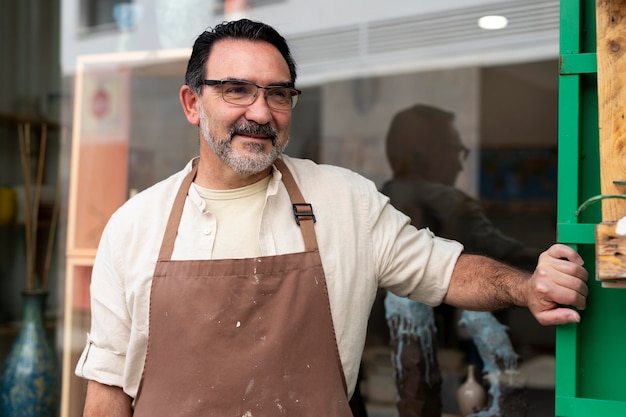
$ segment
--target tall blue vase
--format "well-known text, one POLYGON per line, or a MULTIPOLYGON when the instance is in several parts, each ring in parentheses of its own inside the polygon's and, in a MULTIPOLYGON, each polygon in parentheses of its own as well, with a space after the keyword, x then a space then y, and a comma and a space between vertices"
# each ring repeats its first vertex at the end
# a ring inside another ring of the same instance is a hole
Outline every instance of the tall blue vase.
POLYGON ((46 300, 47 292, 43 291, 23 292, 23 321, 21 329, 3 366, 0 383, 0 416, 5 417, 52 417, 56 415, 57 391, 57 385, 56 360, 54 352, 46 336, 43 318, 43 313, 46 300))

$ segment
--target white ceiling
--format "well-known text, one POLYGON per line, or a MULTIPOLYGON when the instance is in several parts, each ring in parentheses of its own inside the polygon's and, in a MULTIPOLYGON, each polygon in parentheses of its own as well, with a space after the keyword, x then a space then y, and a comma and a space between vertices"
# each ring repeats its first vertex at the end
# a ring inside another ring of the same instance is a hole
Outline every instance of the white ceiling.
POLYGON ((315 84, 332 80, 412 71, 476 65, 484 66, 558 57, 559 21, 559 0, 527 0, 522 2, 516 1, 505 1, 392 19, 376 20, 288 36, 299 70, 300 85, 315 84), (509 19, 508 28, 496 31, 489 31, 478 28, 476 20, 487 14, 501 14, 509 19))

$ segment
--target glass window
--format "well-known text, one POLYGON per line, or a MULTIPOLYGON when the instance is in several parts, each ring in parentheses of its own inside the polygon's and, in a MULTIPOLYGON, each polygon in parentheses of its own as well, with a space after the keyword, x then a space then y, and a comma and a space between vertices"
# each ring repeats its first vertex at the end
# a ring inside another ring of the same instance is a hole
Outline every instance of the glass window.
POLYGON ((116 5, 121 4, 131 5, 133 1, 107 0, 80 0, 80 18, 79 27, 82 33, 87 33, 116 30, 117 27, 114 10, 116 5))

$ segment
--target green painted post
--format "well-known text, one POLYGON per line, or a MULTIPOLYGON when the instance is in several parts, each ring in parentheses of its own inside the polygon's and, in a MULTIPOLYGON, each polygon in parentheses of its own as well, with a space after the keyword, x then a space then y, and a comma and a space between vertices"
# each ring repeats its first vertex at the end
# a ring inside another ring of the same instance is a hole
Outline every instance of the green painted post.
POLYGON ((595 225, 602 221, 600 204, 594 204, 576 216, 577 208, 589 198, 600 194, 600 181, 596 47, 595 0, 561 0, 559 99, 559 165, 557 226, 557 241, 576 247, 583 257, 590 276, 587 310, 583 311, 581 323, 557 327, 556 352, 557 363, 556 378, 556 417, 616 417, 626 416, 626 315, 626 289, 604 289, 595 279, 595 225))

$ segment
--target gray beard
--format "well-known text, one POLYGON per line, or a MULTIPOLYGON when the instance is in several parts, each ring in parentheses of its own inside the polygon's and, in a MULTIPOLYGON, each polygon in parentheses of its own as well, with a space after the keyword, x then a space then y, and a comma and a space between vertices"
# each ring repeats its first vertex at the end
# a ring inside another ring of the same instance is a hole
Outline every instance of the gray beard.
POLYGON ((282 153, 287 143, 280 145, 276 143, 276 133, 274 129, 268 126, 261 126, 256 124, 252 124, 245 126, 236 126, 231 129, 227 137, 222 139, 214 139, 210 133, 207 119, 202 106, 199 113, 200 115, 200 128, 206 141, 216 155, 233 170, 239 174, 248 175, 253 175, 261 172, 269 168, 282 153), (260 131, 272 137, 272 145, 267 144, 246 142, 244 146, 249 153, 245 154, 239 154, 234 151, 232 147, 232 138, 237 132, 243 130, 260 131), (266 146, 273 146, 269 154, 264 152, 266 146))

